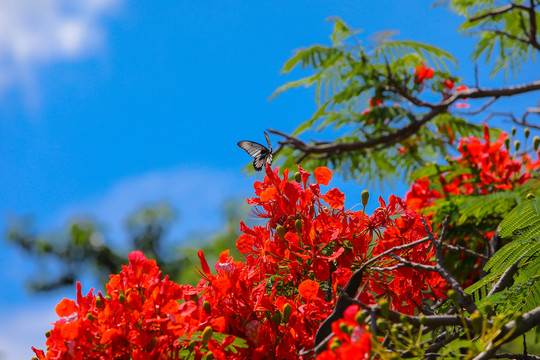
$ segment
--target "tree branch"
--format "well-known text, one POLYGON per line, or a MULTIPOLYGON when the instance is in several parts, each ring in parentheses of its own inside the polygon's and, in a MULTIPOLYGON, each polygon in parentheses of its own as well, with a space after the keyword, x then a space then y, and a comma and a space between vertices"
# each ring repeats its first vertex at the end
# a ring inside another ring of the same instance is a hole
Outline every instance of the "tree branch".
POLYGON ((528 10, 529 8, 523 5, 519 4, 511 3, 511 4, 497 8, 482 14, 478 15, 475 16, 467 20, 470 22, 475 22, 483 19, 488 17, 492 17, 503 14, 507 12, 511 11, 514 9, 528 10))
POLYGON ((507 359, 526 360, 540 360, 540 356, 538 356, 527 354, 528 355, 521 354, 502 353, 493 355, 493 358, 500 359, 507 359))
POLYGON ((514 320, 510 321, 501 328, 500 333, 487 347, 487 349, 475 357, 473 360, 487 360, 492 358, 499 347, 504 343, 510 342, 512 340, 530 330, 540 323, 540 307, 538 307, 523 315, 522 320, 518 323, 514 320), (498 341, 504 338, 504 342, 498 341))
MULTIPOLYGON (((315 143, 307 143, 296 137, 274 129, 268 129, 269 132, 284 138, 280 143, 281 146, 288 146, 303 153, 303 158, 313 154, 322 154, 326 155, 343 153, 375 148, 383 149, 394 145, 412 136, 418 132, 420 128, 438 115, 447 111, 449 106, 461 99, 472 98, 470 99, 492 98, 496 98, 516 95, 538 90, 540 90, 540 80, 529 83, 499 88, 474 88, 455 92, 445 99, 437 104, 420 103, 417 101, 418 106, 424 106, 432 108, 418 120, 414 121, 390 134, 380 136, 366 141, 342 143, 329 142, 315 143)), ((491 102, 496 101, 492 99, 488 103, 488 107, 491 102)), ((396 87, 395 91, 400 91, 396 87)), ((537 127, 531 124, 531 127, 537 127)))

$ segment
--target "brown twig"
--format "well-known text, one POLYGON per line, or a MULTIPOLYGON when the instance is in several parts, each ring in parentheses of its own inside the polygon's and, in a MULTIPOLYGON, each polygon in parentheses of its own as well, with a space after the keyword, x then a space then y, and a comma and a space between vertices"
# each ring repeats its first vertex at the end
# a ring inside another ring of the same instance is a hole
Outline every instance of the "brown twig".
POLYGON ((488 17, 492 17, 506 13, 515 9, 528 10, 529 8, 523 5, 519 4, 511 3, 511 4, 497 8, 482 14, 474 16, 467 20, 470 22, 475 22, 483 19, 488 17))

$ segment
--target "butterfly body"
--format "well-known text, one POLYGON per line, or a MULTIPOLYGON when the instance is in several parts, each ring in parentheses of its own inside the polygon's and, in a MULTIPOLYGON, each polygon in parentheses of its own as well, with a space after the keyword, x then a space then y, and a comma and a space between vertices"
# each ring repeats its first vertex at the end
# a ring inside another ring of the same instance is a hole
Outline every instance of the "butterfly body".
POLYGON ((268 148, 256 142, 250 141, 241 141, 236 144, 244 150, 251 156, 254 158, 253 162, 253 166, 256 171, 260 171, 264 167, 265 163, 271 164, 273 160, 273 152, 269 136, 266 132, 264 132, 267 142, 268 148))

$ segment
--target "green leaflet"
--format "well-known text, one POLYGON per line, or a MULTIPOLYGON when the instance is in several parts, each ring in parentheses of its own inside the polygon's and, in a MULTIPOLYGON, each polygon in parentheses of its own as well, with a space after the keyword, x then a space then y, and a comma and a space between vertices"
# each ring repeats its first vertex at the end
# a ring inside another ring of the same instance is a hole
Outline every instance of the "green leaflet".
POLYGON ((496 252, 485 265, 484 270, 489 273, 480 280, 468 288, 466 292, 473 295, 479 307, 487 302, 496 304, 498 314, 509 310, 526 312, 540 306, 540 225, 539 198, 525 200, 515 207, 504 219, 499 226, 499 237, 504 238, 513 237, 512 241, 496 252), (500 280, 503 275, 513 264, 517 264, 517 271, 507 281, 509 285, 499 292, 486 296, 491 288, 500 280))
POLYGON ((503 238, 510 236, 518 231, 522 234, 526 232, 529 233, 531 238, 538 234, 540 223, 540 198, 536 198, 525 201, 519 205, 508 214, 499 226, 499 235, 503 238))

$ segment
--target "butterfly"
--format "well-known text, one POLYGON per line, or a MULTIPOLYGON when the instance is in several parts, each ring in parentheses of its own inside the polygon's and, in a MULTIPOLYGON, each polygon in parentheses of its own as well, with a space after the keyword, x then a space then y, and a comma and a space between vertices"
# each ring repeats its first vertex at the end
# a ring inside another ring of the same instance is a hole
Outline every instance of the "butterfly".
POLYGON ((273 160, 273 152, 269 136, 266 132, 264 132, 267 142, 268 148, 258 143, 251 141, 241 141, 236 144, 244 150, 251 156, 254 158, 253 162, 253 166, 256 171, 260 171, 263 167, 265 163, 271 164, 273 160))

